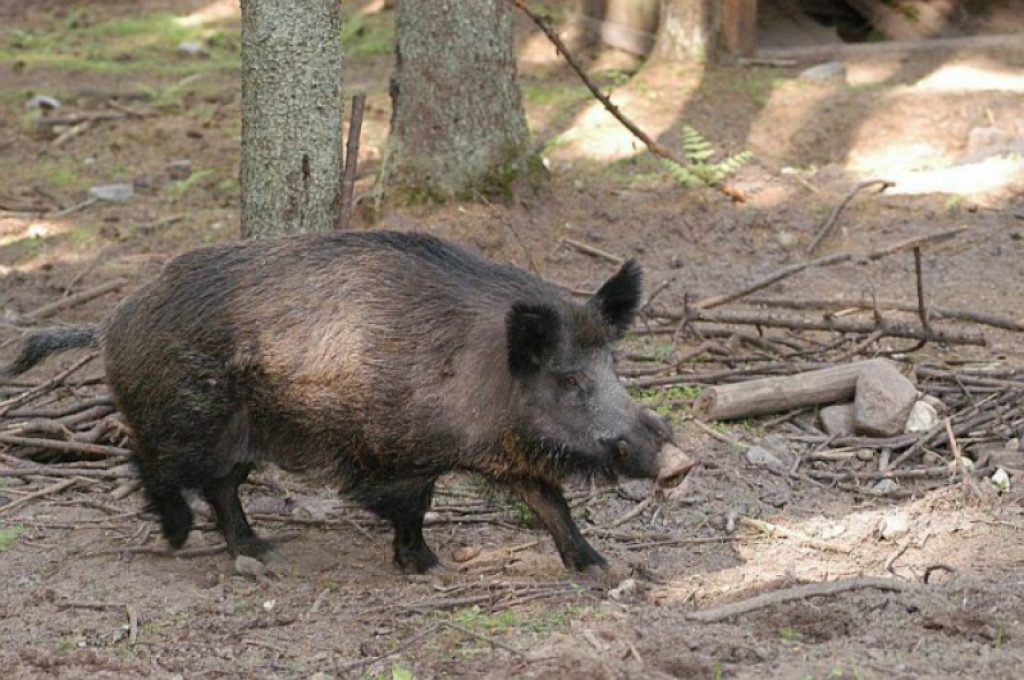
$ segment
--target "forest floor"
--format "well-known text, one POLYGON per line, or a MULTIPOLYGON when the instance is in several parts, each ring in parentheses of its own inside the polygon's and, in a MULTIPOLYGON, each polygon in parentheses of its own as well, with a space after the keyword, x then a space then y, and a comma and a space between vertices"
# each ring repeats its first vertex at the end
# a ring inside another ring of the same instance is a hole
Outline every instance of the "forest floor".
MULTIPOLYGON (((869 471, 878 465, 853 458, 778 471, 750 464, 743 448, 770 438, 802 456, 799 421, 772 417, 703 425, 689 413, 700 378, 673 387, 636 389, 637 397, 674 417, 680 442, 700 463, 681 488, 658 496, 645 484, 571 487, 574 512, 592 543, 615 564, 621 578, 599 584, 565 574, 552 544, 515 502, 476 480, 457 477, 443 483, 426 536, 452 571, 443 577, 403 577, 392 567, 387 527, 331 490, 268 468, 256 475, 242 497, 260 532, 282 537, 287 572, 262 581, 236 575, 204 508, 187 556, 169 556, 138 494, 114 497, 124 479, 6 474, 0 478, 0 671, 4 678, 256 677, 497 678, 1019 678, 1024 658, 1024 478, 1013 476, 1003 494, 984 478, 968 483, 941 478, 901 479, 898 494, 815 480, 816 471, 869 471), (866 587, 781 602, 709 624, 693 613, 802 584, 881 576, 894 590, 866 587), (757 531, 748 519, 768 521, 787 533, 757 531)), ((355 227, 426 231, 460 241, 496 260, 518 264, 574 288, 592 290, 615 266, 581 252, 566 239, 643 262, 655 298, 649 316, 732 290, 808 257, 806 248, 831 211, 862 180, 889 179, 892 189, 857 194, 814 255, 862 254, 911 238, 967 227, 955 237, 923 247, 921 279, 929 303, 1024 320, 1024 45, 870 55, 846 58, 846 82, 816 83, 797 77, 811 62, 788 67, 638 66, 620 54, 584 54, 590 73, 637 123, 670 149, 683 154, 685 125, 698 130, 723 157, 749 150, 755 157, 726 182, 731 192, 685 188, 602 110, 539 32, 519 18, 521 80, 532 131, 551 167, 550 189, 540 197, 391 209, 372 225, 360 209, 355 227)), ((178 252, 238 237, 240 107, 238 10, 229 2, 146 0, 63 3, 0 0, 0 360, 8 359, 36 309, 122 278, 116 291, 57 311, 46 323, 96 321, 178 252), (59 128, 25 105, 34 94, 55 97, 74 122, 59 128), (133 183, 135 195, 127 202, 85 202, 90 186, 133 183), (204 45, 200 56, 178 50, 187 39, 204 45)), ((371 206, 389 120, 391 12, 364 15, 352 9, 346 31, 346 89, 368 94, 357 195, 361 209, 371 206)), ((876 259, 859 256, 789 276, 758 295, 793 300, 917 300, 914 257, 905 251, 876 259)), ((985 367, 1009 375, 1024 367, 1024 346, 1016 332, 985 327, 986 347, 931 343, 911 353, 909 340, 841 338, 851 359, 894 350, 904 366, 985 367)), ((717 347, 689 332, 652 336, 639 327, 624 346, 636 361, 693 355, 672 368, 677 376, 750 365, 755 345, 723 338, 717 347)), ((100 392, 101 368, 91 363, 48 397, 66 403, 100 392)), ((0 470, 12 470, 29 458, 55 466, 80 463, 0 442, 0 470)), ((27 373, 25 386, 51 378, 82 355, 67 354, 27 373)), ((806 345, 819 336, 764 331, 806 345)), ((0 402, 25 388, 1 384, 0 402)))

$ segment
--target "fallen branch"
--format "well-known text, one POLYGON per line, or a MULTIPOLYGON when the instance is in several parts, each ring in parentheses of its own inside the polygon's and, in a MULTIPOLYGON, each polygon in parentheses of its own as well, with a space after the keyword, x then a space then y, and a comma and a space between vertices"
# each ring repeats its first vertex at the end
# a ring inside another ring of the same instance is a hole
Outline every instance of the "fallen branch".
POLYGON ((98 469, 74 467, 61 467, 36 465, 30 467, 11 469, 0 469, 0 478, 37 476, 50 477, 77 477, 115 480, 120 479, 130 479, 135 477, 134 471, 116 468, 112 469, 98 469))
MULTIPOLYGON (((548 38, 588 89, 607 111, 645 145, 653 155, 673 162, 685 168, 689 163, 677 157, 648 135, 622 113, 620 109, 611 101, 610 97, 602 92, 584 71, 551 24, 548 19, 535 13, 524 0, 508 0, 516 7, 529 17, 548 38)), ((743 196, 736 191, 725 187, 714 187, 736 201, 743 201, 743 196)))
POLYGON ((761 415, 787 410, 842 401, 852 398, 857 380, 862 370, 883 360, 868 360, 794 375, 773 377, 739 383, 709 387, 698 396, 693 405, 693 412, 700 417, 712 420, 723 420, 761 415))
POLYGON ((770 536, 779 536, 793 540, 800 544, 808 546, 819 550, 844 554, 852 553, 852 548, 829 543, 763 520, 758 520, 740 516, 736 521, 741 525, 758 530, 770 536))
POLYGON ((585 244, 570 238, 562 238, 561 242, 585 254, 602 259, 616 265, 620 265, 624 263, 624 258, 618 256, 607 252, 598 248, 585 244))
POLYGON ((76 361, 72 366, 40 384, 10 399, 0 402, 0 416, 4 416, 13 409, 40 396, 51 389, 61 384, 72 374, 96 358, 99 353, 93 352, 76 361))
POLYGON ((79 481, 76 479, 65 479, 45 488, 27 495, 0 507, 0 515, 36 499, 61 492, 75 485, 79 481))
POLYGON ((691 307, 701 310, 709 309, 748 295, 809 268, 827 266, 858 259, 875 260, 927 243, 939 242, 953 238, 965 231, 968 227, 959 227, 954 229, 923 236, 913 237, 889 246, 863 254, 848 252, 838 253, 813 260, 787 266, 735 292, 707 298, 696 303, 691 307))
POLYGON ((132 454, 128 449, 89 443, 72 440, 68 441, 42 438, 24 437, 6 434, 0 434, 0 442, 13 445, 40 448, 73 453, 79 453, 109 457, 122 457, 132 454))
POLYGON ((893 182, 885 180, 868 180, 858 184, 854 188, 831 212, 828 217, 811 242, 807 249, 807 254, 811 256, 824 239, 831 231, 837 221, 839 215, 848 203, 860 192, 865 189, 875 185, 881 185, 877 193, 881 193, 890 187, 895 186, 893 182))
POLYGON ((814 597, 830 596, 859 589, 874 589, 893 592, 905 592, 919 589, 917 585, 909 582, 877 577, 859 577, 854 579, 806 584, 762 594, 751 598, 714 608, 688 614, 687 619, 708 623, 719 622, 737 616, 750 613, 757 610, 798 600, 804 600, 814 597))
MULTIPOLYGON (((883 300, 875 301, 831 299, 830 300, 806 299, 798 300, 775 298, 748 298, 742 302, 749 305, 804 310, 838 311, 851 310, 871 310, 875 309, 914 312, 919 311, 919 303, 913 303, 883 300)), ((972 310, 960 310, 938 305, 929 305, 927 309, 931 319, 936 316, 951 320, 965 321, 1015 331, 1024 331, 1024 322, 972 310)))
POLYGON ((541 30, 555 46, 557 50, 590 91, 614 117, 645 145, 651 153, 657 156, 678 162, 670 152, 645 133, 631 121, 613 104, 608 96, 601 92, 583 70, 553 27, 548 19, 537 14, 526 4, 525 0, 510 0, 512 4, 527 15, 541 30))
POLYGON ((44 117, 37 120, 35 125, 40 129, 61 125, 76 125, 85 122, 120 120, 126 119, 128 116, 124 113, 97 112, 95 113, 80 113, 63 116, 44 117))
MULTIPOLYGON (((745 311, 709 311, 691 308, 677 318, 681 321, 745 325, 782 328, 801 331, 821 331, 869 335, 876 332, 888 337, 906 338, 951 344, 985 346, 988 342, 982 333, 930 327, 926 328, 915 323, 900 321, 890 321, 883 318, 865 319, 851 319, 828 316, 816 319, 782 315, 769 312, 745 311)), ((663 318, 672 319, 674 315, 667 315, 663 318)))
POLYGON ((818 470, 810 470, 805 473, 812 478, 834 482, 849 481, 877 481, 883 479, 915 479, 943 477, 953 478, 962 474, 964 477, 975 476, 985 476, 993 472, 994 468, 978 468, 962 472, 948 466, 942 466, 904 470, 894 470, 891 466, 884 471, 852 471, 837 473, 818 470))

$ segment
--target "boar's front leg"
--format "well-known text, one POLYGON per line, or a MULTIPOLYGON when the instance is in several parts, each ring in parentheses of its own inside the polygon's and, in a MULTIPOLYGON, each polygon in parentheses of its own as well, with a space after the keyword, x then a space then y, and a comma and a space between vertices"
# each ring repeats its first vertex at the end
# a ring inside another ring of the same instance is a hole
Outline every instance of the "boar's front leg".
POLYGON ((434 570, 443 570, 443 566, 425 541, 423 534, 424 515, 430 506, 436 478, 409 478, 371 486, 357 493, 358 499, 367 507, 381 517, 390 521, 394 529, 393 552, 394 563, 404 574, 422 574, 434 570))
POLYGON ((517 480, 511 485, 513 489, 537 516, 552 536, 566 568, 596 576, 607 570, 607 562, 585 539, 580 532, 571 515, 570 509, 559 487, 541 480, 525 478, 517 480))

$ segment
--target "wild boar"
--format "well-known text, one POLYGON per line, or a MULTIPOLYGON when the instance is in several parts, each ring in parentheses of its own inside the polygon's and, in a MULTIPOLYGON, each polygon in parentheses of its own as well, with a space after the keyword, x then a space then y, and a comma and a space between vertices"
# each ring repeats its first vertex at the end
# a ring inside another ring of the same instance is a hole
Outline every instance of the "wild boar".
POLYGON ((265 557, 271 545, 253 533, 237 493, 255 464, 268 460, 287 470, 319 474, 394 525, 393 560, 403 572, 423 573, 441 565, 421 532, 437 479, 452 470, 475 472, 515 491, 549 531, 567 569, 599 572, 607 563, 580 534, 560 487, 573 476, 652 478, 668 484, 682 478, 693 463, 673 442, 671 427, 632 400, 613 371, 612 346, 635 319, 641 302, 641 268, 630 260, 586 302, 574 301, 568 292, 518 268, 492 263, 453 244, 422 234, 370 232, 291 237, 214 246, 189 252, 170 262, 159 276, 126 299, 100 325, 44 332, 30 337, 7 372, 20 373, 53 352, 85 344, 102 346, 108 384, 133 434, 135 459, 144 489, 171 546, 182 547, 194 522, 184 491, 198 490, 211 506, 232 554, 265 557))

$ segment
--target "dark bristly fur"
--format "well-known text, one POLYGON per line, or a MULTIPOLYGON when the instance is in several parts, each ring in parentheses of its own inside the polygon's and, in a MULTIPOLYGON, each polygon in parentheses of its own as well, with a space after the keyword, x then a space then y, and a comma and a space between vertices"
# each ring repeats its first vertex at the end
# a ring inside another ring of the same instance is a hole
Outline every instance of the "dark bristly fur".
POLYGON ((581 571, 606 564, 579 533, 559 486, 571 475, 656 477, 658 449, 672 437, 669 427, 630 399, 612 371, 610 345, 635 318, 641 298, 641 270, 629 261, 587 304, 578 304, 562 290, 517 268, 494 264, 431 236, 380 232, 294 237, 217 246, 190 252, 170 262, 160 276, 124 301, 101 327, 45 332, 30 337, 8 371, 23 372, 51 352, 98 342, 103 347, 108 380, 119 407, 135 432, 135 459, 145 489, 172 547, 183 546, 194 521, 183 492, 196 489, 211 504, 232 553, 261 556, 269 546, 253 534, 238 498, 238 487, 257 463, 269 460, 287 469, 317 473, 337 483, 394 526, 394 560, 403 571, 425 572, 439 563, 423 539, 422 526, 438 476, 453 470, 475 471, 516 491, 550 531, 567 567, 581 571))

